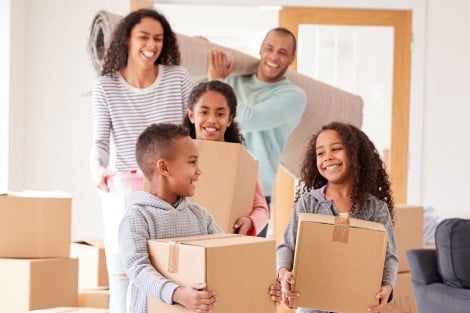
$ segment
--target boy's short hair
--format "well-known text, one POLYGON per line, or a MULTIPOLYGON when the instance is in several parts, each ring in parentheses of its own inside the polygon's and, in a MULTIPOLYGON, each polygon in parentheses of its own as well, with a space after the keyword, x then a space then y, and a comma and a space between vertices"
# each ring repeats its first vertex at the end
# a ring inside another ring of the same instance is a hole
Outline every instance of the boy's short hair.
POLYGON ((139 167, 147 179, 150 181, 154 173, 156 161, 160 159, 165 159, 169 160, 175 158, 175 152, 174 141, 181 138, 190 136, 187 128, 181 125, 166 123, 157 123, 149 126, 142 132, 138 138, 136 145, 136 159, 139 167))

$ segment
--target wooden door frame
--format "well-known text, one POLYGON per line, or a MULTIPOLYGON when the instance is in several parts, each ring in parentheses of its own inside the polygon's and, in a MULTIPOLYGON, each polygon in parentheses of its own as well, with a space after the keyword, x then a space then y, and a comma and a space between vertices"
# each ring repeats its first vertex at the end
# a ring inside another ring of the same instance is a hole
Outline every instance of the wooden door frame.
MULTIPOLYGON (((305 24, 343 25, 364 26, 389 26, 394 28, 394 44, 392 100, 391 142, 389 170, 395 203, 407 203, 408 148, 409 138, 410 95, 411 73, 412 10, 392 10, 358 9, 319 8, 305 7, 284 7, 279 14, 279 25, 289 29, 298 37, 298 24, 305 24)), ((292 66, 296 69, 296 61, 292 66)))

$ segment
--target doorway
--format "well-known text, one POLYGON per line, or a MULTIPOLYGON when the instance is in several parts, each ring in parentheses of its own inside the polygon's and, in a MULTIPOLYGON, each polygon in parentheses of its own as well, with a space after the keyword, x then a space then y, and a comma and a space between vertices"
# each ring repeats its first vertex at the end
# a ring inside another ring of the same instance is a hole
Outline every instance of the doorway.
MULTIPOLYGON (((407 199, 408 148, 409 130, 410 75, 411 57, 411 38, 412 16, 411 11, 403 10, 373 10, 351 9, 312 8, 298 7, 284 7, 279 13, 279 25, 290 29, 299 39, 299 29, 306 25, 368 26, 387 27, 393 28, 393 55, 391 116, 390 123, 390 151, 386 161, 390 175, 395 203, 406 203, 407 199)), ((297 61, 292 66, 297 70, 297 61)))

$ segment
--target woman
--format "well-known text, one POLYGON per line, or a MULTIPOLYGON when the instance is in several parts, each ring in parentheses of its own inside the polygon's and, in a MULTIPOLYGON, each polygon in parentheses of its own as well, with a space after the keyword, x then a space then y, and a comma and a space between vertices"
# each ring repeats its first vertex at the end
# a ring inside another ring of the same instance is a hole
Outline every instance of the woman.
MULTIPOLYGON (((135 143, 140 133, 150 124, 161 122, 180 123, 186 110, 191 86, 187 70, 180 66, 180 55, 176 38, 166 18, 155 10, 142 9, 131 13, 124 18, 114 31, 111 43, 106 53, 105 60, 101 74, 95 82, 92 89, 93 141, 90 164, 97 188, 101 190, 103 209, 105 246, 110 289, 110 312, 115 313, 125 312, 128 282, 120 258, 117 240, 117 232, 124 208, 124 196, 133 189, 125 188, 118 191, 116 185, 125 186, 126 182, 119 179, 138 169, 135 157, 135 143), (109 183, 116 187, 111 192, 109 183), (114 149, 110 150, 112 140, 114 149)), ((136 173, 130 176, 135 178, 136 173)))

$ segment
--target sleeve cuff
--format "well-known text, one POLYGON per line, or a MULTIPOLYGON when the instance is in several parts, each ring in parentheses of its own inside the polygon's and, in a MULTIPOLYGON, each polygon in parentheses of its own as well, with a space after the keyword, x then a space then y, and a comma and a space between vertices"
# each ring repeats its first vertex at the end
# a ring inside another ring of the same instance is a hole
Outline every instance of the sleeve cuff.
POLYGON ((175 290, 176 290, 176 288, 180 287, 179 285, 171 281, 167 281, 162 287, 161 289, 160 296, 160 300, 164 302, 165 303, 173 305, 174 303, 172 298, 175 290))

